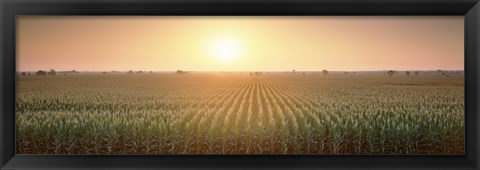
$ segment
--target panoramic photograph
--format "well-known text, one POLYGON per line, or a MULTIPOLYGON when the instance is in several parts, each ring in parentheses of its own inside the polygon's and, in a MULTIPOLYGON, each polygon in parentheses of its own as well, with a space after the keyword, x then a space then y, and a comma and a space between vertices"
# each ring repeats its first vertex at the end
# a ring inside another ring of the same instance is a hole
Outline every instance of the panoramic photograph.
POLYGON ((464 16, 16 16, 16 154, 150 155, 418 155, 463 155, 465 151, 464 102, 464 16))

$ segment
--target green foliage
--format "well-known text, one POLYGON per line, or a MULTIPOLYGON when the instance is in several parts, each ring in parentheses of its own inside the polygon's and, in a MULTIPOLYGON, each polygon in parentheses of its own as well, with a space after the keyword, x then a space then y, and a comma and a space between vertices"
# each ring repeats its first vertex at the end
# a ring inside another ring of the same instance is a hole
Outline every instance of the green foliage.
POLYGON ((259 77, 253 77, 246 75, 187 75, 179 77, 174 75, 109 75, 105 76, 85 75, 54 77, 20 77, 18 82, 16 123, 17 145, 17 153, 24 154, 464 154, 464 93, 463 78, 423 77, 366 77, 304 76, 278 75, 272 74, 259 77))

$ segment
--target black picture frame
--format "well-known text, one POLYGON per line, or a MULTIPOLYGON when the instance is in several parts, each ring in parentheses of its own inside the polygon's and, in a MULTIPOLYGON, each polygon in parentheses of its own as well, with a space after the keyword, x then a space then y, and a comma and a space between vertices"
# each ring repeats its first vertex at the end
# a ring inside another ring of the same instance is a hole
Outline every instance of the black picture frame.
POLYGON ((480 166, 480 122, 479 109, 480 43, 480 4, 478 0, 274 0, 124 0, 106 0, 102 1, 82 0, 0 0, 0 44, 0 151, 0 169, 65 169, 69 168, 88 169, 108 168, 135 169, 371 169, 375 168, 384 169, 448 169, 477 170, 480 166), (206 15, 210 16, 225 15, 245 15, 249 16, 262 15, 378 15, 461 15, 465 16, 465 129, 466 134, 465 145, 465 155, 372 155, 368 156, 340 155, 336 156, 278 155, 263 156, 259 155, 143 155, 70 155, 15 155, 15 74, 16 70, 15 53, 15 18, 20 15, 206 15))

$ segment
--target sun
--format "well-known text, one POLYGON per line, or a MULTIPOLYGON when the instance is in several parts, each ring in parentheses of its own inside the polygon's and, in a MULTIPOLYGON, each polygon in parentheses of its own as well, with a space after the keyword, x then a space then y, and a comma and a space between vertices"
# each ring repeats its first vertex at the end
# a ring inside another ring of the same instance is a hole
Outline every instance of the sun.
POLYGON ((240 48, 238 42, 233 39, 219 39, 214 42, 212 47, 212 51, 215 57, 222 61, 230 61, 234 59, 239 56, 240 48))

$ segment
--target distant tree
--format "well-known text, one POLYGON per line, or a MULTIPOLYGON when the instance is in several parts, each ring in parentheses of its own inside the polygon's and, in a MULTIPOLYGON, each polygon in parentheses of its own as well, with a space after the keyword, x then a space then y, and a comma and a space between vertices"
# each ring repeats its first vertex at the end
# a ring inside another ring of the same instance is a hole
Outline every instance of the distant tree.
POLYGON ((44 76, 47 75, 47 72, 42 70, 40 70, 36 72, 36 75, 44 76))
POLYGON ((181 70, 177 70, 176 73, 177 74, 182 75, 188 73, 186 72, 181 70))
POLYGON ((415 76, 419 76, 417 75, 421 72, 418 71, 413 72, 415 73, 415 76))
POLYGON ((24 76, 27 74, 24 72, 22 72, 21 75, 24 76))
POLYGON ((28 72, 28 76, 32 75, 30 74, 32 73, 28 72))
POLYGON ((407 76, 410 76, 410 71, 406 71, 407 76))
POLYGON ((72 73, 73 74, 78 74, 79 72, 75 70, 70 70, 72 71, 61 71, 58 73, 63 73, 64 75, 72 73))
POLYGON ((145 73, 141 70, 140 70, 135 73, 139 74, 141 74, 145 73))
POLYGON ((392 76, 394 73, 394 71, 392 70, 390 70, 386 73, 390 76, 392 76))
POLYGON ((49 70, 48 75, 56 76, 54 75, 56 75, 56 71, 54 69, 50 69, 50 72, 49 70))
POLYGON ((255 76, 259 76, 263 74, 263 72, 255 72, 255 76))
POLYGON ((103 70, 102 74, 106 74, 108 72, 104 71, 103 70))
POLYGON ((130 70, 126 73, 128 74, 132 74, 135 73, 131 70, 130 70))
POLYGON ((154 72, 150 71, 149 73, 152 74, 154 72))
POLYGON ((329 72, 327 71, 329 70, 324 70, 326 69, 322 70, 322 73, 325 75, 323 76, 327 76, 329 72))
POLYGON ((293 68, 292 73, 295 74, 296 72, 295 68, 294 70, 293 68))
POLYGON ((436 71, 437 73, 442 75, 445 76, 446 74, 446 72, 440 69, 436 71))

